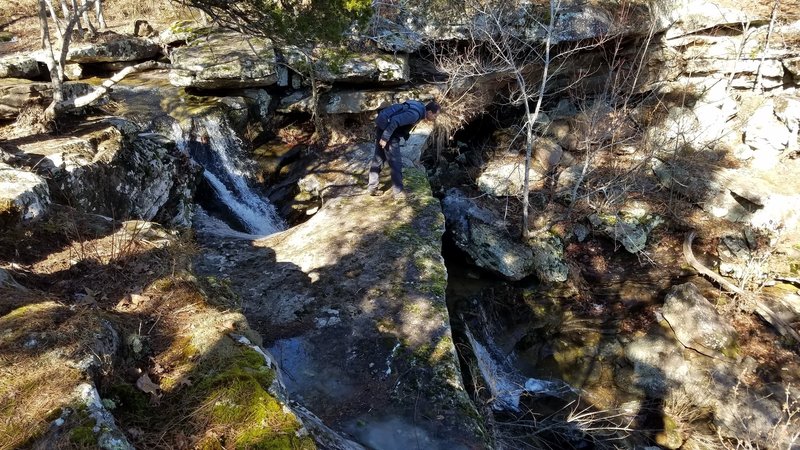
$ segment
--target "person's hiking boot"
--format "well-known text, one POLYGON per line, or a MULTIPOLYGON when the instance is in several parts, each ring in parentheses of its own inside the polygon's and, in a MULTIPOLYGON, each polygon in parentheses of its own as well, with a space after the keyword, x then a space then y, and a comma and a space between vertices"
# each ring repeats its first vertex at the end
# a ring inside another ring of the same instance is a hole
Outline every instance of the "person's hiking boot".
POLYGON ((393 191, 393 198, 396 200, 405 200, 408 198, 407 194, 405 190, 401 190, 397 191, 393 191))
POLYGON ((366 193, 370 196, 377 196, 381 195, 381 192, 379 191, 377 186, 368 186, 366 190, 366 193))

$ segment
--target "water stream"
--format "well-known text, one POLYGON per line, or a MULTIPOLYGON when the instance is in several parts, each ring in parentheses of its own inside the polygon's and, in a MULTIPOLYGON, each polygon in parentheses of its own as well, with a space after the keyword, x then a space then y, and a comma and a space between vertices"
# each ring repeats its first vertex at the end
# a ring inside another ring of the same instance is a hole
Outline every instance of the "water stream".
POLYGON ((254 169, 253 164, 244 152, 242 143, 223 117, 215 114, 195 121, 187 139, 177 123, 173 128, 179 148, 189 153, 193 159, 204 167, 204 179, 210 189, 209 196, 200 199, 205 211, 197 216, 198 228, 211 232, 218 231, 228 235, 238 232, 253 236, 265 236, 284 230, 286 225, 273 206, 258 190, 250 180, 254 169), (230 230, 226 230, 218 221, 209 221, 208 218, 214 216, 231 225, 230 230))

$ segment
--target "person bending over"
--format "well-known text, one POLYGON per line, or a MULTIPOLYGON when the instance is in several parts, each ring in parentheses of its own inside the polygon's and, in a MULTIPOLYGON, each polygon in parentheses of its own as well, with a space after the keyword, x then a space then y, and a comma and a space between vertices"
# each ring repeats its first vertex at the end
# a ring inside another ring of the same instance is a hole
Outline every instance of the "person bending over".
POLYGON ((374 153, 370 165, 367 193, 374 196, 380 194, 378 187, 380 173, 384 162, 388 161, 391 174, 393 196, 403 198, 405 194, 402 177, 402 164, 399 141, 401 137, 408 141, 413 127, 422 120, 435 121, 441 109, 440 105, 432 101, 426 104, 415 100, 409 100, 403 103, 391 105, 380 112, 375 120, 376 128, 376 141, 374 153))

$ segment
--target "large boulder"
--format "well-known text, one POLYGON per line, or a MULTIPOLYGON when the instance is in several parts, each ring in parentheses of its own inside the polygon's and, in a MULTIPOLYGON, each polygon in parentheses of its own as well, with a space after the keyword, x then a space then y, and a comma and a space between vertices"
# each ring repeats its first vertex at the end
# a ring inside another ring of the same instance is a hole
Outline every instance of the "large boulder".
POLYGON ((85 211, 121 219, 134 217, 179 226, 189 226, 194 210, 193 196, 202 170, 175 146, 173 142, 159 135, 141 135, 137 126, 121 119, 109 120, 77 129, 71 136, 54 138, 31 143, 20 144, 18 158, 25 159, 40 173, 47 176, 54 199, 85 211))
POLYGON ((517 241, 511 239, 502 224, 502 220, 490 211, 482 208, 457 189, 451 189, 446 193, 443 203, 443 209, 447 222, 447 226, 457 246, 469 255, 475 264, 480 267, 510 280, 520 280, 534 273, 535 269, 534 253, 531 248, 517 241))
MULTIPOLYGON (((146 60, 156 57, 160 52, 160 47, 154 42, 148 39, 131 36, 120 35, 112 32, 108 32, 98 36, 93 42, 79 42, 71 44, 67 53, 66 62, 71 63, 94 63, 127 62, 146 60)), ((47 60, 45 50, 39 50, 30 54, 33 59, 44 64, 47 60)))
POLYGON ((663 317, 670 325, 677 338, 685 347, 694 349, 709 356, 734 356, 736 343, 736 333, 733 327, 719 315, 713 305, 703 296, 695 285, 691 283, 674 286, 667 294, 662 311, 663 317))
POLYGON ((0 163, 0 224, 10 224, 28 221, 39 218, 46 213, 50 200, 50 195, 46 180, 33 173, 14 168, 4 163, 0 163))
POLYGON ((791 58, 787 58, 782 60, 785 70, 791 75, 793 79, 796 84, 800 84, 800 57, 793 57, 791 58))
MULTIPOLYGON (((523 157, 515 155, 506 157, 493 159, 487 163, 477 180, 477 185, 481 191, 494 196, 518 196, 522 194, 524 182, 525 162, 523 157)), ((544 180, 544 176, 539 168, 532 165, 529 171, 529 182, 533 186, 540 184, 544 180)))
POLYGON ((41 74, 39 63, 33 58, 28 55, 12 55, 0 58, 0 78, 14 78, 33 79, 39 77, 41 74))
POLYGON ((204 39, 194 40, 185 46, 177 48, 169 55, 173 66, 168 77, 174 86, 209 89, 269 86, 275 84, 278 79, 275 53, 271 39, 252 37, 229 31, 214 31, 206 35, 204 39))
POLYGON ((792 134, 786 124, 778 118, 775 112, 774 103, 771 99, 761 103, 746 121, 744 132, 744 142, 755 151, 755 158, 754 163, 757 167, 770 168, 780 163, 781 155, 789 145, 792 134))
POLYGON ((158 55, 160 51, 160 47, 154 42, 148 39, 129 36, 123 36, 111 34, 107 38, 95 43, 77 44, 70 45, 70 48, 67 54, 67 62, 80 63, 121 62, 136 61, 150 59, 158 55))
POLYGON ((323 96, 321 100, 322 107, 326 113, 330 114, 355 113, 359 113, 378 110, 389 106, 395 102, 395 92, 384 90, 344 90, 332 92, 323 96))

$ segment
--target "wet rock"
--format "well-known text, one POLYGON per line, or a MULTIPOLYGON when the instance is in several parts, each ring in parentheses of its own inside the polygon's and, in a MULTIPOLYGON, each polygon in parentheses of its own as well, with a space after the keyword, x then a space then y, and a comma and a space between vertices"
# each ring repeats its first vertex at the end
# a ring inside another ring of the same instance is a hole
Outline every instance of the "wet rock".
POLYGON ((12 55, 0 58, 0 78, 12 78, 33 79, 38 77, 42 74, 40 68, 39 64, 35 59, 28 55, 12 55))
POLYGON ((189 226, 194 209, 193 197, 202 169, 175 147, 175 143, 157 135, 140 135, 138 127, 132 123, 119 119, 109 119, 98 124, 85 126, 75 131, 72 136, 58 137, 18 146, 21 152, 18 157, 26 159, 40 173, 47 175, 50 189, 56 201, 63 202, 84 211, 121 219, 134 217, 179 226, 189 226))
MULTIPOLYGON (((497 196, 518 196, 522 194, 524 179, 524 172, 525 164, 524 157, 520 156, 508 156, 501 158, 496 158, 489 161, 478 178, 477 183, 480 190, 486 193, 497 196)), ((535 186, 544 180, 544 176, 538 168, 531 167, 529 171, 529 182, 531 186, 535 186)))
POLYGON ((695 349, 702 354, 734 356, 736 343, 736 333, 732 326, 719 315, 713 305, 705 299, 695 285, 691 283, 686 283, 672 288, 667 295, 662 310, 663 317, 669 323, 677 338, 684 346, 695 349))
POLYGON ((663 221, 659 216, 649 213, 645 207, 632 206, 622 209, 617 214, 603 214, 599 213, 593 214, 588 218, 595 231, 619 243, 630 253, 637 253, 643 251, 646 245, 648 234, 663 221))
POLYGON ((251 37, 228 31, 215 31, 206 35, 203 39, 193 41, 185 46, 177 48, 169 55, 173 65, 168 78, 173 85, 181 87, 193 87, 205 89, 234 88, 269 86, 277 83, 276 61, 272 41, 268 39, 251 37))
POLYGON ((447 226, 457 246, 466 252, 473 260, 476 265, 480 267, 512 280, 519 280, 534 273, 535 267, 534 254, 531 248, 511 239, 502 224, 502 220, 491 212, 480 207, 457 189, 449 189, 443 201, 443 209, 447 222, 447 226))
POLYGON ((45 214, 51 201, 47 181, 34 173, 14 168, 4 163, 0 163, 0 224, 7 225, 30 221, 41 217, 45 214))

